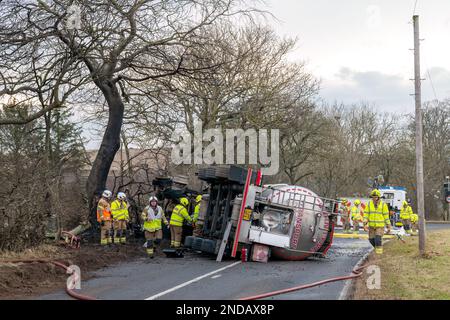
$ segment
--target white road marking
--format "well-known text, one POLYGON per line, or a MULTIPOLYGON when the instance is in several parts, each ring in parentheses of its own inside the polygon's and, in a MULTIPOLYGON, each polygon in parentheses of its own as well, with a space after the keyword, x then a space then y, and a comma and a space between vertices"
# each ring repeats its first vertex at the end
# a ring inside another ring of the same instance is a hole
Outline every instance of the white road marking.
POLYGON ((174 291, 205 278, 222 271, 237 265, 241 263, 241 261, 238 261, 224 267, 208 273, 204 275, 198 277, 169 289, 155 295, 149 297, 144 300, 154 300, 162 296, 174 291))
POLYGON ((212 276, 211 279, 215 279, 221 277, 220 273, 219 275, 212 276))

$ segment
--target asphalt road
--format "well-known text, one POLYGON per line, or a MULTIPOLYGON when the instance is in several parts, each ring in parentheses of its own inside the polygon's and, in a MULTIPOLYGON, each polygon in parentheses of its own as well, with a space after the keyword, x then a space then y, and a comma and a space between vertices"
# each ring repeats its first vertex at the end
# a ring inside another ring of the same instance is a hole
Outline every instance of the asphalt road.
MULTIPOLYGON (((349 275, 353 267, 370 248, 370 244, 366 240, 344 239, 336 239, 328 253, 327 258, 316 258, 304 261, 271 261, 267 264, 254 262, 241 263, 231 260, 218 263, 213 259, 193 253, 187 253, 184 258, 166 258, 162 256, 151 260, 143 258, 135 261, 100 270, 94 273, 94 278, 81 284, 82 288, 79 292, 101 299, 131 299, 140 300, 149 298, 154 299, 183 300, 219 300, 234 299, 313 282, 336 276, 349 275), (205 278, 197 279, 209 273, 213 273, 205 278), (216 271, 225 267, 229 268, 217 272, 216 271)), ((273 297, 277 299, 337 299, 344 285, 344 281, 273 297)), ((70 299, 63 290, 58 292, 40 297, 38 299, 70 299)))
MULTIPOLYGON (((318 281, 337 276, 349 275, 355 264, 370 250, 371 246, 367 240, 351 239, 339 239, 335 238, 326 258, 316 258, 303 261, 271 261, 267 264, 254 262, 241 263, 234 260, 230 260, 217 263, 214 259, 193 253, 187 253, 184 258, 168 258, 161 256, 151 260, 144 258, 131 262, 121 264, 95 272, 93 279, 82 283, 80 292, 101 299, 131 299, 135 300, 152 299, 183 300, 231 300, 318 281)), ((337 300, 346 282, 340 281, 308 289, 276 296, 268 299, 306 299, 337 300)), ((70 299, 63 290, 55 293, 39 297, 37 299, 70 299)), ((428 230, 438 230, 444 228, 450 228, 450 225, 436 225, 428 225, 428 230)))

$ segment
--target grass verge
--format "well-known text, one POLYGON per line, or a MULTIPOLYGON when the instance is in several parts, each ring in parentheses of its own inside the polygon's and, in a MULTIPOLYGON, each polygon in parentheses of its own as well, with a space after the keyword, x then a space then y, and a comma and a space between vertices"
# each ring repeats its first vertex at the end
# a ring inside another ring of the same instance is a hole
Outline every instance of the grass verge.
POLYGON ((397 240, 392 240, 384 245, 384 254, 380 257, 372 253, 366 263, 380 267, 381 275, 381 289, 368 289, 366 284, 369 276, 368 272, 363 272, 363 276, 357 279, 354 284, 353 299, 363 300, 398 299, 414 300, 418 299, 433 300, 450 300, 450 230, 444 230, 427 233, 427 254, 423 257, 419 257, 418 244, 418 236, 406 237, 405 242, 397 240))

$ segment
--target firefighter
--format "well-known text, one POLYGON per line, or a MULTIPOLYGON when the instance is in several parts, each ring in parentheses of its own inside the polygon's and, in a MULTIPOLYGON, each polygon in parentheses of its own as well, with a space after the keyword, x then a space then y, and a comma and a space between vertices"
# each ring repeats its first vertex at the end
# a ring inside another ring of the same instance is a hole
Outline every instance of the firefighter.
POLYGON ((162 221, 167 227, 169 224, 164 214, 162 207, 158 205, 158 200, 156 196, 151 196, 149 200, 149 205, 145 207, 142 213, 142 218, 144 222, 144 230, 146 241, 146 250, 149 257, 153 259, 155 250, 159 245, 163 237, 162 230, 162 221))
POLYGON ((181 245, 182 232, 182 228, 184 220, 186 220, 190 223, 192 223, 192 219, 189 215, 188 211, 189 201, 187 198, 183 197, 179 199, 179 204, 174 207, 170 220, 171 242, 171 247, 175 248, 179 248, 181 245))
POLYGON ((411 224, 412 234, 416 235, 415 234, 418 230, 418 214, 417 214, 413 212, 412 211, 411 218, 411 224))
POLYGON ((97 209, 97 221, 100 223, 101 227, 100 229, 101 241, 100 240, 101 245, 106 245, 112 242, 112 237, 111 230, 112 226, 111 219, 111 215, 110 200, 112 196, 112 192, 108 190, 104 190, 102 196, 98 202, 97 209))
POLYGON ((127 198, 125 193, 119 192, 117 195, 117 199, 111 203, 111 210, 113 221, 114 228, 115 232, 114 239, 115 242, 125 244, 126 242, 126 234, 127 224, 130 220, 129 216, 127 198))
POLYGON ((394 208, 390 205, 388 205, 389 212, 389 216, 391 224, 391 225, 395 225, 395 213, 394 208))
POLYGON ((381 201, 381 194, 379 190, 375 189, 371 192, 370 196, 372 199, 368 203, 364 211, 364 216, 363 220, 364 226, 364 230, 369 232, 369 240, 372 245, 375 249, 376 254, 383 254, 382 239, 384 233, 385 227, 387 227, 387 233, 390 233, 391 229, 391 226, 389 218, 389 212, 387 204, 381 201))
POLYGON ((363 222, 363 211, 361 207, 360 206, 361 203, 359 199, 357 199, 354 201, 354 205, 351 209, 351 219, 353 222, 353 232, 354 234, 358 234, 359 232, 359 223, 362 222, 363 222))
POLYGON ((197 223, 199 214, 201 201, 202 199, 202 195, 197 195, 196 199, 195 197, 195 202, 194 213, 192 217, 193 225, 194 228, 193 233, 194 236, 199 236, 201 232, 203 226, 197 223))
POLYGON ((341 204, 342 202, 343 207, 341 215, 343 226, 343 232, 346 233, 350 233, 350 211, 348 205, 349 204, 347 200, 348 199, 342 199, 341 204))
POLYGON ((401 228, 403 225, 400 218, 400 211, 397 206, 394 208, 395 222, 395 227, 401 228))
POLYGON ((403 201, 402 208, 401 206, 400 213, 400 218, 402 221, 402 223, 406 233, 410 235, 411 233, 411 221, 412 209, 409 205, 407 201, 403 201))

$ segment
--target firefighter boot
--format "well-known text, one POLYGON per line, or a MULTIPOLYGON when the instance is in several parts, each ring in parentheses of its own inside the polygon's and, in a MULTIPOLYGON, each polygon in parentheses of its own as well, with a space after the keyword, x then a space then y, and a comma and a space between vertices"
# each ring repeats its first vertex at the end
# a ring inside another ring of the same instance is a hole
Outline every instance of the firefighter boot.
POLYGON ((126 244, 126 229, 122 229, 121 231, 121 235, 120 242, 122 244, 126 244))
POLYGON ((375 250, 376 254, 381 254, 383 253, 382 240, 382 236, 380 235, 376 235, 374 240, 375 246, 375 250))
POLYGON ((162 239, 155 239, 154 242, 154 253, 155 255, 159 252, 161 251, 161 246, 160 248, 161 240, 162 239))
POLYGON ((108 235, 108 244, 114 244, 114 230, 112 229, 110 229, 108 235))
POLYGON ((147 254, 149 257, 149 258, 153 259, 154 257, 154 245, 153 240, 147 240, 146 246, 146 250, 147 254))

